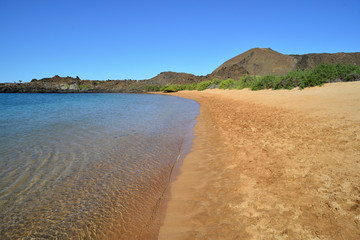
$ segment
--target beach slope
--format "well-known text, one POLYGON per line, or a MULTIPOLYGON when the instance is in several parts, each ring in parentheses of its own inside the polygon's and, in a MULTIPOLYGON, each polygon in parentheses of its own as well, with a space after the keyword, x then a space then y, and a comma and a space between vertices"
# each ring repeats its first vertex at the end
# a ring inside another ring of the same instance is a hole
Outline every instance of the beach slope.
POLYGON ((191 153, 187 155, 181 168, 181 173, 171 185, 171 195, 163 225, 160 230, 159 239, 360 239, 360 81, 350 83, 337 83, 301 90, 284 90, 272 91, 226 90, 184 91, 172 95, 193 99, 199 102, 201 106, 197 124, 194 129, 196 136, 191 153))

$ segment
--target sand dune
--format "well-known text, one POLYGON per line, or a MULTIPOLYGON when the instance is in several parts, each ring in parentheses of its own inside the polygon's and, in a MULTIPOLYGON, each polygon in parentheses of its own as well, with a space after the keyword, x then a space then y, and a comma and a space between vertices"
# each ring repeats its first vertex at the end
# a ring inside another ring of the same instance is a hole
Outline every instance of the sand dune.
POLYGON ((178 96, 194 99, 202 105, 195 130, 196 137, 191 154, 187 155, 181 168, 181 173, 173 183, 171 187, 172 196, 169 202, 164 224, 160 230, 159 239, 360 239, 360 82, 329 84, 324 86, 302 90, 287 90, 275 91, 269 90, 254 92, 246 90, 226 90, 186 91, 172 94, 178 96))

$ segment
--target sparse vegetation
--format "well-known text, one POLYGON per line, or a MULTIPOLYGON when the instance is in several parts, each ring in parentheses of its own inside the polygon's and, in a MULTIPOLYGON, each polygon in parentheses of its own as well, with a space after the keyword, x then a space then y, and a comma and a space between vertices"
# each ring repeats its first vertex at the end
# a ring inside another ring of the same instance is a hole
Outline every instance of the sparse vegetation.
POLYGON ((148 92, 156 92, 160 91, 161 87, 159 86, 153 85, 149 85, 145 87, 145 90, 148 92))
POLYGON ((234 80, 232 79, 227 79, 225 80, 221 82, 220 81, 219 88, 220 89, 231 89, 234 84, 234 80))
POLYGON ((238 80, 230 79, 222 80, 218 79, 214 79, 211 81, 207 81, 196 83, 189 85, 170 85, 172 86, 176 86, 176 91, 185 90, 197 90, 201 91, 211 87, 217 87, 220 89, 237 89, 250 88, 251 90, 274 89, 274 90, 281 89, 292 89, 298 87, 301 89, 308 87, 319 86, 323 85, 324 83, 337 82, 360 81, 360 67, 352 65, 344 65, 340 64, 336 65, 328 64, 319 64, 316 68, 309 70, 295 70, 283 76, 268 75, 264 76, 255 76, 245 75, 238 80))
POLYGON ((84 89, 88 89, 92 87, 88 85, 79 85, 79 89, 81 90, 84 89))
POLYGON ((36 91, 43 92, 55 92, 59 91, 64 92, 69 91, 74 92, 73 85, 75 82, 81 92, 151 92, 175 92, 185 90, 195 90, 202 91, 206 89, 211 89, 215 88, 224 89, 241 89, 248 88, 252 90, 273 89, 290 89, 298 87, 300 89, 321 85, 325 83, 337 82, 360 81, 360 66, 340 64, 336 65, 330 64, 321 64, 310 70, 296 70, 281 76, 270 75, 262 76, 246 75, 236 79, 235 78, 221 79, 215 78, 210 81, 197 82, 204 77, 186 79, 187 75, 177 79, 170 78, 159 81, 154 81, 116 80, 98 81, 80 80, 80 78, 64 77, 60 77, 56 75, 52 78, 34 79, 29 83, 20 84, 21 80, 12 84, 4 85, 0 88, 0 92, 32 92, 36 91), (157 85, 157 83, 167 84, 171 82, 186 83, 188 84, 157 85))
POLYGON ((185 89, 186 90, 196 90, 197 86, 197 83, 193 83, 193 84, 188 85, 184 85, 186 86, 185 89))
POLYGON ((176 92, 180 90, 183 90, 179 87, 177 86, 179 85, 170 85, 162 87, 161 86, 160 91, 167 93, 170 92, 176 92))
POLYGON ((196 87, 196 90, 201 91, 205 90, 206 89, 211 85, 212 85, 212 81, 205 81, 198 83, 196 87))

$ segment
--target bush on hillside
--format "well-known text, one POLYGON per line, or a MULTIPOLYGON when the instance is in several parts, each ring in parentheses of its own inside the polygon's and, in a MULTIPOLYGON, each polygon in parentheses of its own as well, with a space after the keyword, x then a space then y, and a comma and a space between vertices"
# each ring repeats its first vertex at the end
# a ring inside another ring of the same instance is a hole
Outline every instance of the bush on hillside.
POLYGON ((213 84, 219 85, 223 80, 216 78, 215 77, 212 81, 212 85, 213 84))
POLYGON ((272 75, 262 76, 254 76, 246 75, 242 77, 237 81, 230 79, 223 80, 214 78, 212 81, 206 81, 185 85, 170 85, 162 87, 156 86, 147 86, 146 91, 156 91, 158 90, 166 92, 174 92, 182 90, 197 90, 201 91, 210 88, 218 87, 220 89, 237 89, 250 88, 251 90, 272 89, 291 89, 297 87, 301 89, 308 87, 311 87, 321 85, 325 83, 343 81, 360 81, 360 67, 352 65, 343 65, 321 64, 310 70, 295 70, 283 76, 276 76, 272 75))
POLYGON ((185 90, 196 90, 197 86, 197 83, 192 83, 194 84, 186 85, 185 86, 185 90))
POLYGON ((161 87, 161 88, 160 90, 165 93, 174 92, 175 92, 179 91, 179 87, 178 89, 177 85, 167 85, 169 86, 165 86, 161 87))
POLYGON ((253 90, 259 90, 272 88, 276 85, 278 80, 277 80, 276 76, 272 75, 268 75, 263 77, 261 76, 257 77, 252 83, 251 81, 250 89, 253 90))
POLYGON ((160 86, 152 85, 147 85, 145 88, 146 91, 151 92, 156 92, 160 91, 161 87, 160 86))
POLYGON ((204 81, 199 83, 198 82, 196 89, 196 90, 201 91, 202 91, 208 88, 212 83, 211 81, 204 81))
POLYGON ((234 80, 229 78, 230 79, 227 79, 223 81, 219 84, 219 89, 228 89, 232 88, 233 85, 235 81, 234 80))

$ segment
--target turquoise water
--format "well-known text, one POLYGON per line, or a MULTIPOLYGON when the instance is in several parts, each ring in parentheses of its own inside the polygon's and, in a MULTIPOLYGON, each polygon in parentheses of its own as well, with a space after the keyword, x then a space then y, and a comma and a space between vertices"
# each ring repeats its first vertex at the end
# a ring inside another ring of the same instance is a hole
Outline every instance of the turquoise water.
POLYGON ((172 168, 179 157, 185 136, 190 134, 200 107, 194 101, 170 96, 126 94, 0 94, 0 239, 30 238, 87 239, 148 239, 155 238, 159 227, 159 208, 172 168))

